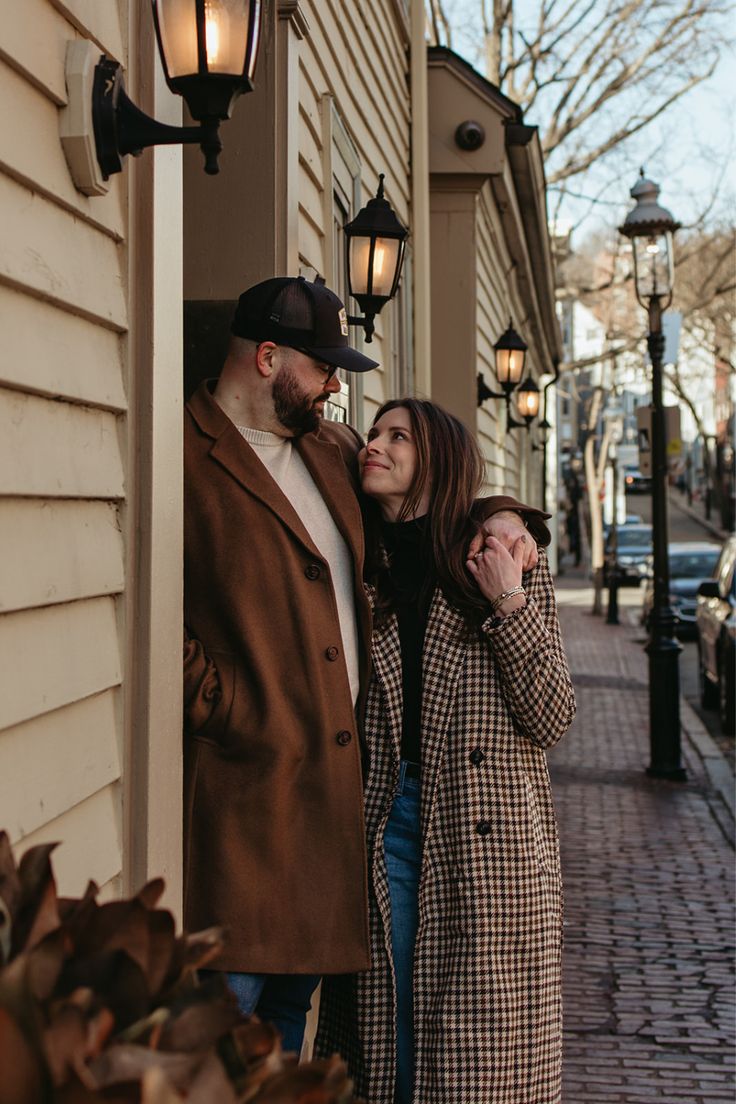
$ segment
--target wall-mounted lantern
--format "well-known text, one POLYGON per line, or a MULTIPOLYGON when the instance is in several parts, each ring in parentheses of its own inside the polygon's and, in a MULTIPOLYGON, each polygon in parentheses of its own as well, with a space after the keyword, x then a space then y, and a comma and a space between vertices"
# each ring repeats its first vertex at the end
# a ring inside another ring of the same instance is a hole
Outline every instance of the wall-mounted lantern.
POLYGON ((152 0, 155 30, 166 81, 172 91, 182 96, 198 126, 178 127, 161 124, 141 111, 126 95, 121 65, 96 51, 91 42, 82 39, 69 44, 66 69, 69 101, 61 126, 62 141, 76 186, 87 195, 104 194, 108 177, 122 171, 124 157, 154 145, 198 143, 205 156, 205 171, 210 174, 218 173, 218 157, 222 147, 218 132, 220 122, 230 117, 235 99, 252 88, 261 35, 263 0, 152 0))
POLYGON ((516 400, 517 412, 524 422, 509 422, 509 428, 520 428, 523 424, 529 431, 532 421, 538 416, 540 401, 540 391, 538 386, 531 375, 527 375, 523 382, 519 384, 516 393, 516 400))
MULTIPOLYGON (((489 398, 503 398, 506 403, 508 429, 516 428, 524 424, 515 420, 511 413, 510 405, 512 392, 518 387, 520 396, 522 392, 520 385, 528 346, 514 329, 512 318, 507 329, 493 346, 495 357, 495 371, 502 392, 493 392, 486 384, 481 373, 478 373, 478 388, 477 405, 479 406, 489 398)), ((535 388, 537 392, 536 409, 529 419, 528 425, 539 410, 538 387, 528 375, 522 386, 526 388, 530 383, 531 388, 523 393, 523 402, 524 406, 534 402, 533 394, 535 388)), ((528 411, 519 409, 517 400, 517 409, 526 419, 528 411)))
POLYGON ((384 196, 384 174, 380 174, 377 193, 344 229, 347 246, 349 292, 357 301, 365 317, 349 316, 350 325, 363 325, 367 342, 371 342, 374 329, 374 319, 386 303, 395 296, 400 279, 408 231, 400 221, 384 196))

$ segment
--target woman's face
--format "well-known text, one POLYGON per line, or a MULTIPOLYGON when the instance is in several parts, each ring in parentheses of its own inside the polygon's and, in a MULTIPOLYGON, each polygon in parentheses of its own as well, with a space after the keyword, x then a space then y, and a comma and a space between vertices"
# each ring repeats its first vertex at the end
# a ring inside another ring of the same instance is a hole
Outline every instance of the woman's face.
MULTIPOLYGON (((369 430, 366 445, 359 453, 362 490, 379 502, 383 516, 388 520, 396 520, 414 477, 417 465, 417 449, 408 410, 402 407, 396 407, 384 413, 369 430)), ((430 491, 426 491, 414 515, 421 516, 428 511, 430 491)))

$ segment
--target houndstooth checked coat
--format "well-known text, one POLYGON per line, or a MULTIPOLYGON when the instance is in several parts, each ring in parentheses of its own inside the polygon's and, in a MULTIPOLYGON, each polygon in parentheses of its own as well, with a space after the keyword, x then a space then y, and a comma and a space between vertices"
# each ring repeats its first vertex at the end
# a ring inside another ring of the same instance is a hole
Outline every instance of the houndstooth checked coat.
MULTIPOLYGON (((557 834, 545 754, 570 725, 576 707, 559 631, 553 589, 545 554, 541 549, 538 567, 524 577, 528 604, 496 625, 489 619, 475 639, 463 638, 463 622, 437 590, 431 606, 423 656, 421 823, 424 841, 414 979, 416 1063, 414 1104, 555 1104, 561 1100, 561 886, 557 834)), ((395 1075, 395 1023, 389 892, 383 853, 383 835, 398 778, 402 711, 401 658, 396 617, 373 633, 374 674, 368 696, 366 730, 370 756, 365 799, 371 882, 371 969, 365 973, 324 979, 317 1047, 318 1054, 341 1053, 348 1061, 358 1094, 370 1104, 392 1104, 395 1075)))

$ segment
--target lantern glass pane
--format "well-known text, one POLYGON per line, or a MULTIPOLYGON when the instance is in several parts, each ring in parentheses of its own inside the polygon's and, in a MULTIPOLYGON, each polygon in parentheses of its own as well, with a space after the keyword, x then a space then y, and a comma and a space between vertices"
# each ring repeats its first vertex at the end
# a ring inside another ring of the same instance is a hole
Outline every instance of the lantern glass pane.
POLYGON ((508 383, 515 386, 521 378, 524 364, 524 350, 496 349, 496 371, 498 380, 501 385, 508 383))
POLYGON ((196 0, 157 0, 156 7, 161 39, 161 45, 169 77, 174 78, 198 73, 198 63, 196 21, 196 0))
POLYGON ((372 295, 390 298, 399 259, 401 242, 397 239, 381 237, 376 238, 373 259, 372 282, 369 270, 371 237, 355 236, 350 238, 350 253, 349 258, 351 291, 355 295, 372 295))
POLYGON ((205 29, 207 64, 208 72, 238 76, 244 73, 246 50, 248 41, 250 6, 249 0, 205 0, 205 29))
POLYGON ((647 300, 654 296, 665 297, 669 296, 672 290, 671 271, 671 246, 669 233, 658 235, 635 237, 633 243, 635 263, 637 294, 640 300, 647 300))
POLYGON ((517 393, 517 407, 519 414, 523 417, 535 418, 538 412, 540 396, 538 391, 521 391, 517 393))
MULTIPOLYGON (((251 0, 205 0, 204 8, 205 24, 205 46, 208 72, 241 77, 245 69, 251 7, 251 0)), ((170 79, 198 74, 197 24, 195 0, 156 0, 163 49, 170 79)), ((259 31, 257 20, 260 12, 260 1, 252 5, 256 21, 255 34, 259 31)), ((251 53, 251 68, 255 65, 256 49, 251 53)))

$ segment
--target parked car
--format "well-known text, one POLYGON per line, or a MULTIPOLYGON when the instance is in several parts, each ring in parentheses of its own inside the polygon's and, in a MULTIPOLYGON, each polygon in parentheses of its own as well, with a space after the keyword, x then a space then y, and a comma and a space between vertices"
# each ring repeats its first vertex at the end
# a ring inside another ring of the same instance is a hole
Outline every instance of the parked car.
POLYGON ((624 485, 626 493, 651 493, 651 476, 644 476, 638 468, 627 468, 624 473, 624 485))
POLYGON ((728 539, 724 545, 712 579, 701 584, 698 591, 696 613, 701 700, 705 708, 718 707, 723 732, 732 736, 736 727, 736 536, 728 539))
MULTIPOLYGON (((627 512, 624 523, 618 523, 618 530, 620 531, 623 526, 627 526, 635 524, 643 524, 643 519, 642 515, 633 513, 628 513, 627 512)), ((607 539, 612 527, 610 523, 604 523, 603 528, 605 538, 607 539)))
MULTIPOLYGON (((670 583, 669 590, 669 602, 678 620, 675 633, 682 639, 695 639, 697 635, 695 616, 698 590, 702 582, 712 578, 722 548, 716 542, 699 542, 673 542, 668 545, 668 556, 670 583)), ((649 619, 653 603, 654 590, 653 577, 653 561, 650 557, 647 563, 647 575, 642 602, 642 623, 649 627, 649 619)))
MULTIPOLYGON (((618 526, 616 533, 616 560, 619 570, 619 586, 639 586, 647 571, 647 561, 652 552, 652 528, 650 524, 637 523, 618 526)), ((612 540, 613 534, 609 532, 605 545, 606 556, 610 558, 613 551, 612 540)))

